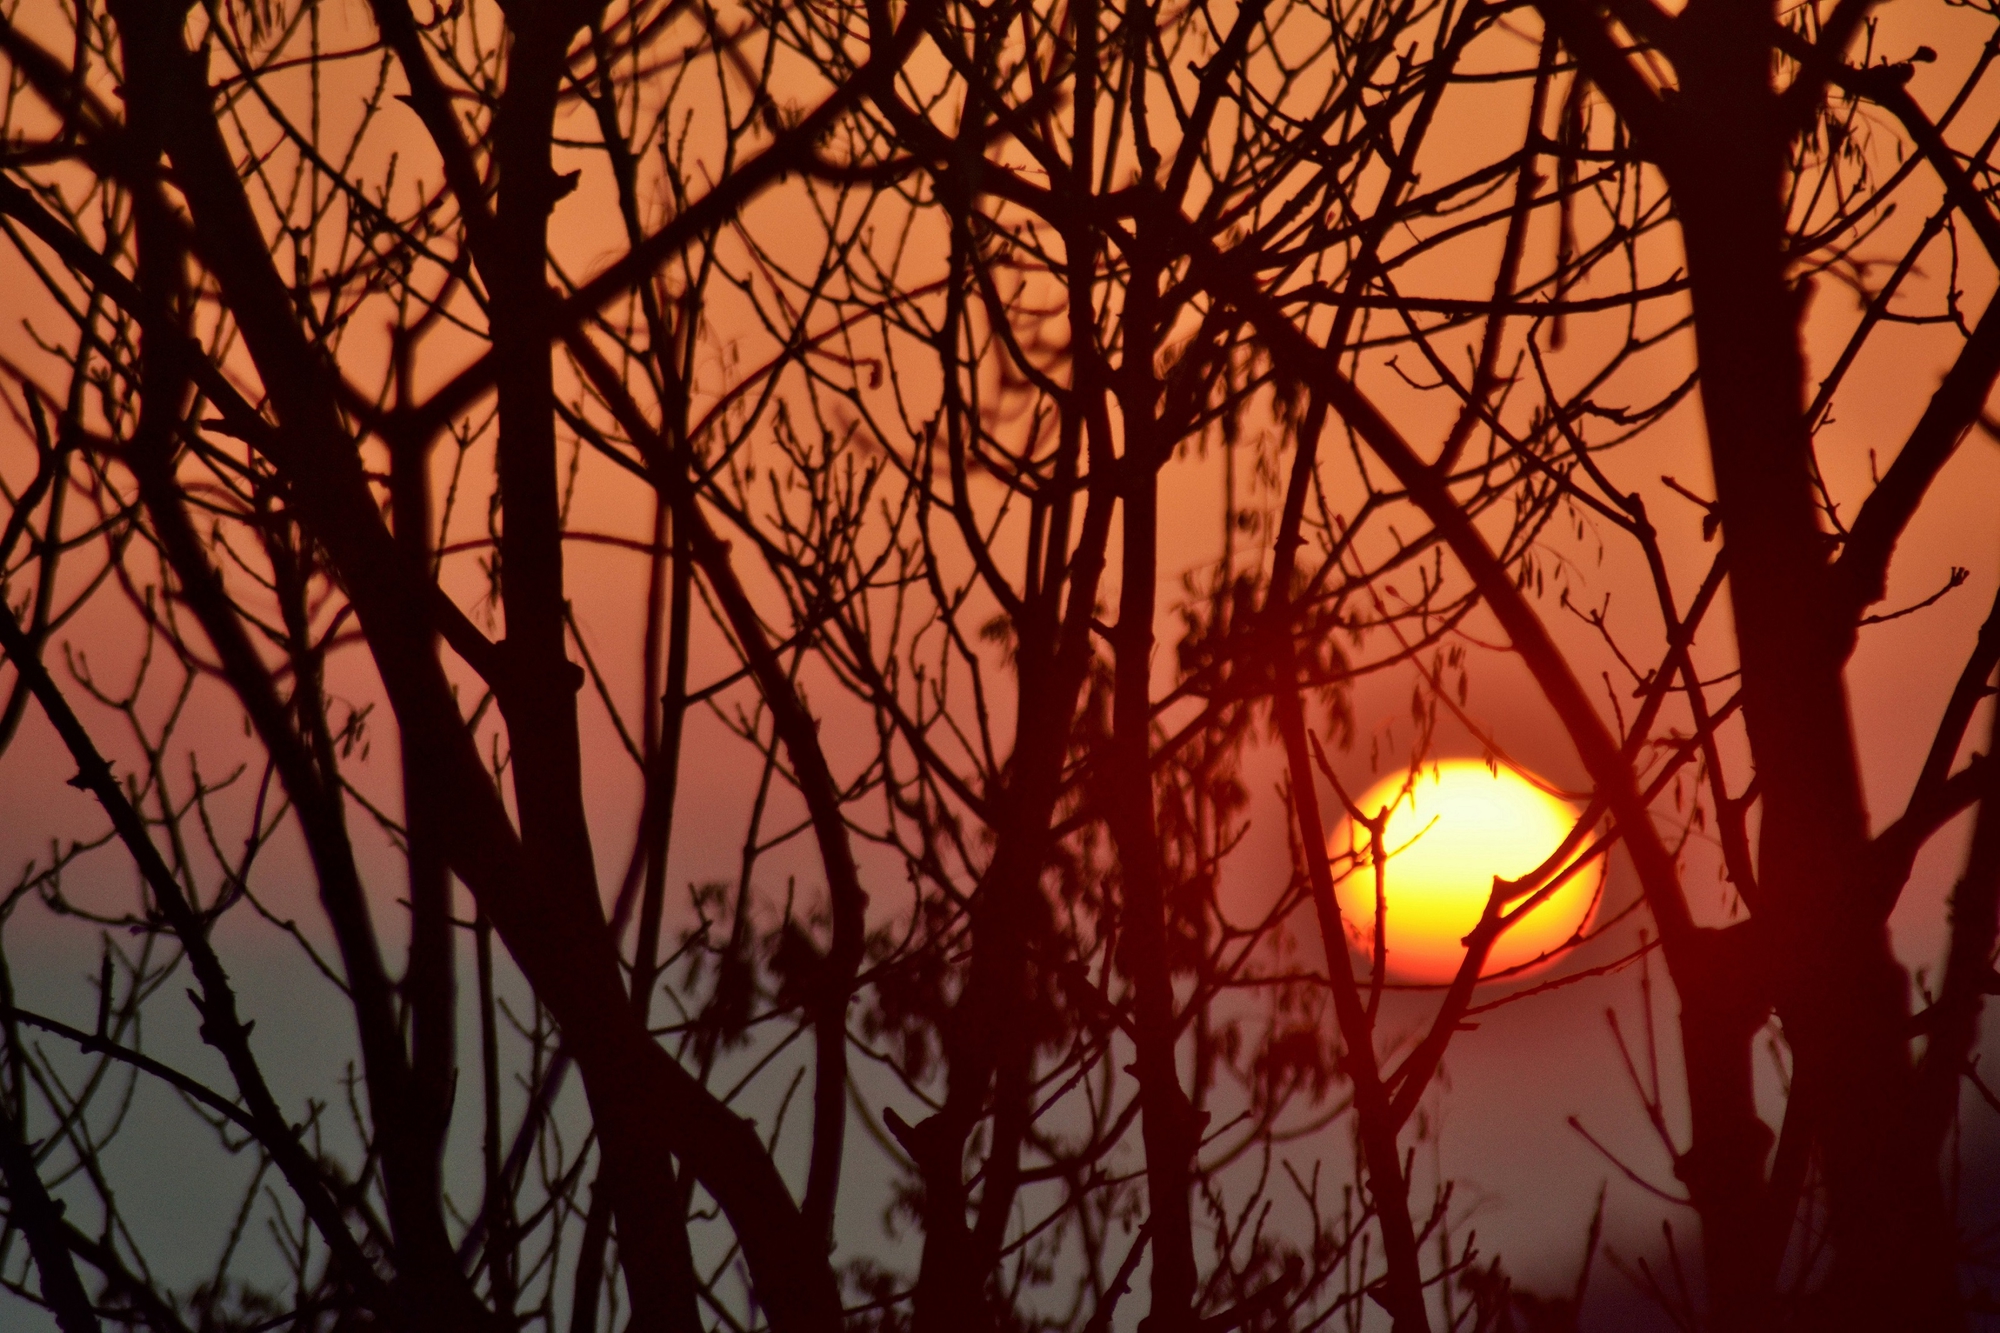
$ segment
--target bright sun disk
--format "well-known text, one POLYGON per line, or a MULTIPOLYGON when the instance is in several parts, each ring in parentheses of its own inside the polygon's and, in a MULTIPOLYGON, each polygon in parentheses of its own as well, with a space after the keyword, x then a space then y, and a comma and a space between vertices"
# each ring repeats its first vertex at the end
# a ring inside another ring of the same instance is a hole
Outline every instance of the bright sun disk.
MULTIPOLYGON (((1406 795, 1400 773, 1374 784, 1357 803, 1369 815, 1394 801, 1386 826, 1387 971, 1398 981, 1435 983, 1451 981, 1464 957, 1463 939, 1481 918, 1495 875, 1514 880, 1538 868, 1559 846, 1579 817, 1576 808, 1503 766, 1495 773, 1481 760, 1453 759, 1426 766, 1406 795)), ((1602 860, 1573 874, 1551 897, 1500 936, 1481 971, 1486 976, 1526 963, 1567 941, 1586 923, 1603 875, 1602 860)), ((1336 895, 1351 939, 1363 959, 1372 953, 1375 925, 1375 879, 1367 856, 1367 831, 1344 819, 1328 845, 1335 856, 1354 848, 1360 855, 1359 866, 1336 884, 1336 895)))

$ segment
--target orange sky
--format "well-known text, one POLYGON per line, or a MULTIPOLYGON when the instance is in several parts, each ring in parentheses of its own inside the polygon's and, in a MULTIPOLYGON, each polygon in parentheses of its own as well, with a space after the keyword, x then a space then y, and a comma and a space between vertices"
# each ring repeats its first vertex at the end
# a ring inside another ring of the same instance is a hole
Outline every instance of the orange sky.
MULTIPOLYGON (((1993 494, 1995 450, 1974 439, 1952 465, 1898 554, 1888 602, 1895 606, 1929 595, 1953 564, 1972 570, 1970 582, 1927 613, 1866 634, 1850 675, 1872 806, 1879 821, 1906 788, 1923 751, 1925 722, 1936 711, 2000 570, 2000 544, 1984 498, 1993 494)), ((1856 370, 1821 441, 1828 479, 1851 507, 1866 485, 1869 449, 1885 461, 1922 406, 1955 336, 1932 327, 1886 329, 1856 370)), ((570 583, 580 621, 618 696, 633 708, 642 557, 611 548, 578 545, 569 552, 570 583)), ((1180 593, 1182 575, 1208 566, 1220 548, 1220 525, 1214 509, 1221 459, 1187 458, 1167 472, 1163 531, 1169 535, 1160 577, 1163 607, 1180 593)), ((700 878, 732 866, 749 759, 712 740, 693 747, 716 778, 685 787, 688 811, 685 878, 700 878)), ((1473 670, 1473 712, 1525 758, 1565 781, 1577 780, 1573 760, 1509 662, 1481 657, 1473 670)), ((89 806, 42 780, 51 756, 32 727, 0 765, 0 786, 39 815, 14 835, 14 857, 32 856, 51 832, 92 826, 89 806)), ((555 214, 558 259, 572 275, 592 272, 623 248, 606 177, 595 158, 575 152, 583 183, 555 214)), ((1940 52, 1938 63, 1920 66, 1911 90, 1928 102, 1973 58, 1976 18, 1932 7, 1912 29, 1914 10, 1885 9, 1877 49, 1894 54, 1925 40, 1940 52)), ((1586 540, 1566 547, 1580 603, 1606 595, 1635 643, 1655 634, 1632 553, 1586 540)), ((1484 159, 1519 132, 1501 94, 1452 100, 1425 162, 1435 175, 1484 159)), ((1708 486, 1696 415, 1684 409, 1653 436, 1604 460, 1619 483, 1644 485, 1669 472, 1699 492, 1708 486)), ((611 877, 625 854, 637 787, 612 730, 594 707, 586 710, 601 813, 601 862, 611 877)), ((650 506, 630 480, 595 460, 585 460, 576 525, 643 540, 650 506)), ((402 181, 435 180, 437 169, 412 112, 390 102, 357 161, 364 177, 398 155, 402 181)), ((776 189, 746 212, 744 224, 782 256, 810 251, 816 228, 802 227, 798 183, 776 189)), ((1829 361, 1857 311, 1850 292, 1823 281, 1807 327, 1816 365, 1829 361)), ((1440 434, 1445 406, 1378 374, 1369 386, 1418 441, 1440 434)), ((1698 514, 1658 504, 1676 582, 1691 589, 1711 551, 1691 536, 1698 514)), ((1356 709, 1365 733, 1386 730, 1388 763, 1400 761, 1393 719, 1403 714, 1408 681, 1361 684, 1356 709)), ((70 640, 107 671, 131 642, 124 613, 107 608, 76 623, 70 640)), ((206 754, 240 754, 232 708, 204 692, 184 740, 206 754)), ((1898 931, 1926 949, 1935 944, 1936 894, 1950 875, 1928 857, 1898 931)), ((724 296, 712 311, 719 345, 738 343, 736 371, 761 360, 740 301, 724 296)), ((438 384, 477 351, 469 336, 445 332, 426 345, 419 384, 438 384)), ((368 383, 387 347, 362 331, 349 339, 341 355, 352 379, 368 383)), ((1671 357, 1655 359, 1621 383, 1637 402, 1671 381, 1681 368, 1671 357)), ((1604 657, 1588 632, 1551 604, 1544 611, 1564 642, 1588 663, 1604 657)), ((1450 290, 1459 273, 1442 259, 1404 274, 1405 291, 1450 290)), ((1957 278, 1975 311, 1991 287, 1991 274, 1969 253, 1957 278)), ((394 798, 386 740, 359 778, 377 797, 394 798)), ((1726 616, 1713 616, 1699 650, 1720 671, 1729 662, 1726 616)), ((377 695, 359 660, 336 667, 342 690, 360 705, 377 695)), ((1912 201, 1869 250, 1889 256, 1924 211, 1912 201)), ((36 358, 17 321, 0 330, 0 351, 30 366, 36 358)), ((705 633, 694 674, 699 681, 727 668, 718 639, 705 633)), ((464 605, 477 600, 481 579, 468 556, 449 583, 464 605)), ((1962 128, 1988 124, 2000 97, 1982 94, 1965 113, 1962 128)), ((359 44, 371 35, 343 9, 352 31, 328 28, 328 45, 359 44)), ((1591 357, 1587 321, 1574 321, 1572 362, 1583 368, 1591 357)), ((829 688, 814 692, 838 739, 844 712, 829 688)), ((1490 61, 1515 60, 1530 42, 1494 42, 1490 61)), ((53 311, 31 297, 16 308, 47 328, 53 311)), ((337 133, 352 102, 330 97, 327 127, 337 133)), ((708 364, 710 392, 730 382, 731 367, 718 360, 708 364)), ((1249 879, 1269 874, 1275 839, 1267 839, 1249 879)), ((1367 746, 1338 761, 1363 781, 1367 746)), ((369 60, 348 67, 357 91, 373 76, 369 60)), ((1928 263, 1922 281, 1933 295, 1947 274, 1928 263)), ((18 472, 21 440, 9 425, 15 448, 0 466, 18 472)), ((296 77, 277 91, 302 97, 305 84, 296 77)), ((1660 253, 1648 262, 1670 269, 1674 256, 1660 253)), ((1259 822, 1273 823, 1277 808, 1266 803, 1259 822)), ((1166 684, 1171 666, 1163 651, 1159 679, 1166 684)), ((475 462, 473 492, 486 484, 475 462)))

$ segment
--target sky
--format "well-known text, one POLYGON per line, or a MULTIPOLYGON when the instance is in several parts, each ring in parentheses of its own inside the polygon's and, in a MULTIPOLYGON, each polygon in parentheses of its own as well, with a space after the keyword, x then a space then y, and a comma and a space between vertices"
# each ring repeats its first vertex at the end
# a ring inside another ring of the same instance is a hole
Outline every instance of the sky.
MULTIPOLYGON (((1667 1162, 1618 1063, 1607 1009, 1629 1037, 1644 1031, 1637 973, 1633 970, 1495 1011, 1455 1041, 1425 1119, 1432 1173, 1457 1182, 1454 1229, 1474 1229, 1527 1285, 1553 1293, 1572 1282, 1586 1224, 1603 1189, 1607 1243, 1628 1263, 1660 1257, 1662 1218, 1691 1246, 1692 1218, 1660 1202, 1582 1139, 1570 1117, 1652 1182, 1671 1183, 1667 1162)), ((1929 609, 1865 633, 1848 675, 1873 823, 1893 818, 1926 751, 1929 728, 2000 580, 2000 531, 1990 498, 2000 491, 2000 448, 1975 435, 1948 468, 1899 552, 1885 606, 1904 607, 1931 595, 1955 566, 1970 571, 1963 585, 1929 609)), ((268 923, 241 919, 225 930, 226 951, 280 1087, 341 1106, 340 1074, 353 1042, 329 985, 302 966, 294 944, 268 923)), ((199 1272, 233 1176, 186 1151, 191 1124, 173 1098, 152 1088, 137 1093, 119 1156, 136 1213, 163 1244, 163 1271, 199 1272)), ((1837 494, 1855 498, 1922 409, 1957 335, 1923 324, 1891 328, 1862 356, 1821 439, 1821 461, 1837 494)), ((670 884, 735 879, 756 761, 706 713, 692 722, 670 884)), ((0 763, 0 867, 47 857, 51 841, 92 835, 101 825, 89 800, 52 777, 66 772, 45 726, 33 713, 0 763)), ((611 546, 573 545, 567 569, 579 627, 618 699, 635 699, 641 559, 611 546)), ((1502 652, 1475 656, 1467 711, 1513 758, 1560 785, 1583 785, 1576 757, 1517 662, 1502 652)), ((22 1000, 87 1023, 98 948, 93 931, 25 904, 5 927, 22 1000)), ((1171 467, 1162 504, 1170 540, 1159 576, 1163 606, 1220 550, 1214 504, 1224 459, 1218 452, 1171 467)), ((586 749, 601 881, 610 893, 629 853, 638 787, 615 730, 595 707, 586 709, 586 749)), ((1268 899, 1289 875, 1276 753, 1258 745, 1246 760, 1251 830, 1230 866, 1227 889, 1249 907, 1268 899)), ((1897 55, 1926 42, 1940 58, 1917 69, 1911 91, 1932 103, 1978 52, 1977 16, 1936 6, 1884 9, 1876 49, 1897 55)), ((1361 680, 1350 698, 1359 736, 1331 761, 1354 790, 1407 757, 1409 675, 1361 680)), ((1899 954, 1911 969, 1934 968, 1943 946, 1943 908, 1967 830, 1962 820, 1925 850, 1891 925, 1899 954)), ((171 750, 170 774, 184 786, 193 754, 211 779, 252 758, 238 712, 211 682, 198 682, 171 750)), ((1701 495, 1711 492, 1696 413, 1684 408, 1649 437, 1605 460, 1615 481, 1652 488, 1667 473, 1701 495)), ((1562 549, 1577 603, 1609 595, 1615 622, 1640 643, 1655 630, 1631 553, 1612 547, 1598 564, 1589 538, 1562 549)), ((593 271, 621 248, 601 173, 591 173, 556 213, 561 260, 572 274, 593 271)), ((137 648, 128 611, 112 597, 68 628, 64 640, 109 681, 133 670, 137 648)), ((604 467, 585 465, 577 511, 590 529, 643 538, 650 511, 637 489, 604 467)), ((259 889, 273 913, 323 943, 298 842, 282 833, 268 855, 259 889)), ((1968 1222, 2000 1220, 2000 1140, 1976 1111, 1966 1138, 1968 1222)), ((1810 308, 1805 333, 1815 375, 1832 361, 1858 309, 1853 292, 1826 277, 1810 308)), ((436 174, 412 115, 390 102, 361 162, 365 173, 398 154, 415 176, 436 174)), ((1700 541, 1698 509, 1657 506, 1676 584, 1691 589, 1714 549, 1700 541)), ((1957 283, 1973 311, 1992 295, 1992 272, 1968 250, 1957 268, 1927 257, 1911 303, 1957 283)), ((85 903, 129 902, 133 875, 116 856, 96 855, 66 877, 64 888, 85 903)), ((397 855, 387 837, 363 833, 363 859, 386 935, 399 932, 397 855)), ((1696 915, 1719 924, 1731 908, 1714 849, 1696 838, 1686 852, 1696 915)), ((195 1071, 218 1072, 171 994, 157 1004, 155 1046, 195 1071)), ((815 242, 782 191, 750 208, 745 221, 783 253, 815 242)), ((767 854, 759 878, 772 902, 789 878, 810 894, 819 880, 809 844, 795 842, 767 854)), ((353 772, 370 798, 395 802, 394 742, 380 725, 353 772)), ((873 919, 892 920, 905 900, 900 871, 885 855, 866 853, 873 919)), ((1593 1310, 1639 1328, 1631 1281, 1601 1266, 1593 1276, 1593 1310)), ((1444 136, 1443 172, 1456 151, 1476 161, 1494 134, 1473 102, 1444 136)), ((352 649, 332 665, 338 693, 357 710, 381 702, 367 669, 352 649)), ((1670 1124, 1682 1127, 1666 984, 1655 976, 1670 1124)), ((473 352, 469 338, 444 334, 421 362, 426 385, 439 383, 473 352)), ((35 354, 20 320, 48 321, 50 309, 25 301, 0 330, 0 352, 25 363, 35 354)), ((1603 660, 1592 631, 1561 612, 1550 592, 1541 609, 1580 660, 1603 660)), ((848 1186, 855 1217, 872 1216, 887 1184, 855 1153, 848 1186)), ((836 714, 825 733, 838 761, 857 762, 867 735, 855 716, 836 714)), ((720 639, 705 629, 695 651, 697 682, 731 669, 720 639)), ((1727 616, 1716 614, 1696 650, 1703 663, 1728 667, 1727 616)), ((1438 755, 1477 755, 1481 741, 1447 718, 1435 743, 1438 755)), ((477 615, 481 581, 470 557, 457 563, 447 585, 477 615)), ((1637 402, 1679 372, 1664 358, 1624 383, 1637 402)), ((1913 203, 1867 251, 1889 256, 1924 212, 1913 203)), ((1386 390, 1399 420, 1436 423, 1435 404, 1386 390)), ((1636 893, 1629 867, 1613 857, 1606 902, 1614 911, 1636 893)), ((1966 136, 1993 123, 2000 99, 1982 95, 1965 113, 1966 136)), ((143 710, 154 717, 179 683, 157 667, 143 710)), ((1622 934, 1578 953, 1576 967, 1610 960, 1631 942, 1622 934)), ((715 319, 726 335, 749 316, 739 300, 718 299, 715 319)), ((1390 1025, 1419 1022, 1421 997, 1394 996, 1390 1025)), ((24 442, 5 434, 0 469, 16 477, 24 442)), ((111 748, 131 759, 111 714, 98 714, 111 748)), ((781 795, 768 824, 782 828, 796 813, 781 795)), ((807 691, 825 701, 833 686, 807 673, 807 691)), ((1490 641, 1498 635, 1476 616, 1467 632, 1490 641)), ((383 351, 357 338, 357 365, 383 351)), ((705 370, 723 378, 731 367, 718 353, 705 370)), ((1301 949, 1317 948, 1309 923, 1301 922, 1301 949)), ((1412 282, 1452 275, 1419 266, 1412 282)), ((475 1133, 461 1105, 461 1142, 475 1133)), ((1329 1161, 1346 1149, 1329 1133, 1329 1161)), ((1764 1092, 1779 1104, 1774 1069, 1764 1092)))

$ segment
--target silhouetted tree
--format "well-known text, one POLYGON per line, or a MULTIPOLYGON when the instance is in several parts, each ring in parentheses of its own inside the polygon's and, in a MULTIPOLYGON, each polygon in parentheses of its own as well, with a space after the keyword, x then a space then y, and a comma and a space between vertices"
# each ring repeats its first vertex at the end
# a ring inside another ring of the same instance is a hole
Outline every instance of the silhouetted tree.
POLYGON ((8 1277, 64 1327, 747 1328, 1110 1329, 1144 1266, 1152 1333, 1292 1328, 1574 1323, 1583 1295, 1537 1303, 1453 1234, 1450 1186, 1418 1175, 1419 1110, 1480 992, 1492 944, 1572 874, 1623 846, 1643 892, 1570 949, 1648 920, 1615 968, 1659 948, 1678 997, 1691 1135, 1671 1137, 1660 1088, 1641 1089, 1703 1228, 1707 1311, 1716 1326, 1955 1327, 1965 1316, 1939 1165, 1994 973, 2000 820, 1986 760, 1957 761, 2000 657, 2000 607, 1971 653, 1904 814, 1870 837, 1843 673, 1906 524, 1985 406, 2000 335, 1912 274, 1964 227, 1997 257, 1986 160, 1945 138, 1990 71, 1993 38, 1933 116, 1866 46, 1868 9, 1384 1, 1153 5, 560 3, 115 3, 18 7, 0 22, 11 96, 0 200, 34 341, 10 357, 5 738, 34 706, 111 824, 28 868, 7 904, 97 920, 106 930, 94 1029, 6 1003, 0 1170, 32 1267, 8 1277), (1357 866, 1395 867, 1324 746, 1353 740, 1352 682, 1386 672, 1412 681, 1415 735, 1388 758, 1416 775, 1442 712, 1508 763, 1465 699, 1466 673, 1489 651, 1523 661, 1589 776, 1585 816, 1543 868, 1495 887, 1459 974, 1402 1038, 1380 923, 1342 922, 1333 886, 1357 866), (134 1079, 163 1080, 259 1167, 242 1211, 275 1227, 283 1281, 230 1267, 191 1292, 158 1280, 124 1215, 104 1149, 134 1079), (267 908, 259 880, 296 837, 325 915, 294 935, 353 1016, 355 1153, 270 1086, 216 923, 267 908), (1908 307, 1933 301, 1964 345, 1891 465, 1846 522, 1814 448, 1848 368, 1908 307), (1915 1017, 1885 923, 1923 843, 1977 806, 1941 990, 1915 1017), (1697 584, 1622 465, 1698 413, 1716 478, 1688 544, 1719 538, 1697 584), (1258 895, 1231 864, 1254 803, 1246 766, 1267 736, 1283 759, 1291 876, 1258 895), (689 848, 686 792, 741 781, 735 882, 673 884, 689 848), (142 1020, 182 975, 229 1081, 210 1087, 145 1050, 142 1020), (1865 296, 1846 350, 1807 400, 1804 309, 1823 274, 1865 296), (1643 630, 1583 595, 1588 545, 1630 547, 1658 604, 1643 630), (1712 822, 1742 919, 1698 922, 1679 851, 1712 822), (575 550, 631 560, 628 625, 580 616, 575 550), (1775 1012, 1791 1079, 1780 1133, 1758 1118, 1751 1057, 1775 1012), (138 869, 129 911, 66 893, 63 875, 106 850, 138 869), (189 709, 244 717, 250 757, 181 761, 189 709), (69 630, 136 643, 123 687, 79 653, 49 661, 69 630), (1334 1122, 1350 1132, 1337 1186, 1287 1146, 1334 1122), (600 867, 621 780, 635 793, 630 854, 600 867), (864 1216, 852 1180, 899 1179, 887 1216, 864 1216), (1726 592, 1733 646, 1694 645, 1726 592), (396 886, 375 884, 375 830, 404 863, 396 886), (1630 675, 1601 708, 1582 684, 1605 666, 1630 675), (597 767, 587 727, 632 765, 622 780, 597 767), (1342 815, 1375 844, 1324 854, 1342 815), (382 734, 396 739, 396 784, 370 765, 382 734), (1890 222, 1905 197, 1932 210, 1914 232, 1890 222), (1908 246, 1881 283, 1868 246, 1908 246))

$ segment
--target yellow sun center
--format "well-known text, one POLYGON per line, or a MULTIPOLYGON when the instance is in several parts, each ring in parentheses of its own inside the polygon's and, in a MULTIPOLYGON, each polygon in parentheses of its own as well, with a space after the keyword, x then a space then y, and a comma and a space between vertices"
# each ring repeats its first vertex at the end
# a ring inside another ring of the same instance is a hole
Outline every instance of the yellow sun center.
MULTIPOLYGON (((1560 845, 1579 817, 1576 808, 1503 767, 1495 774, 1480 760, 1454 759, 1425 767, 1407 794, 1402 773, 1378 782, 1357 803, 1367 816, 1393 804, 1384 830, 1387 970, 1398 981, 1445 982, 1454 977, 1465 955, 1464 938, 1481 919, 1496 875, 1513 881, 1536 870, 1560 845)), ((1602 860, 1575 873, 1552 894, 1498 938, 1481 972, 1485 976, 1530 962, 1573 937, 1590 914, 1602 876, 1602 860)), ((1364 959, 1373 952, 1376 924, 1376 885, 1366 829, 1344 819, 1329 844, 1334 856, 1358 852, 1358 862, 1336 885, 1336 894, 1351 940, 1364 959)))

